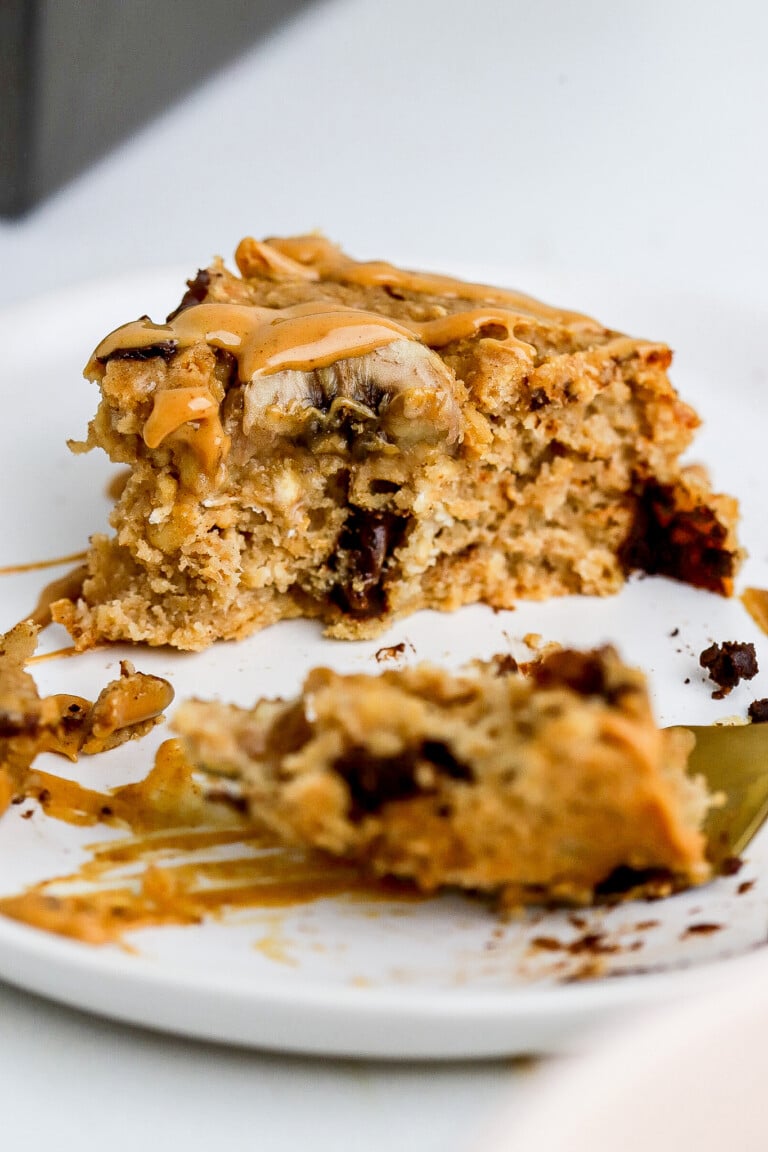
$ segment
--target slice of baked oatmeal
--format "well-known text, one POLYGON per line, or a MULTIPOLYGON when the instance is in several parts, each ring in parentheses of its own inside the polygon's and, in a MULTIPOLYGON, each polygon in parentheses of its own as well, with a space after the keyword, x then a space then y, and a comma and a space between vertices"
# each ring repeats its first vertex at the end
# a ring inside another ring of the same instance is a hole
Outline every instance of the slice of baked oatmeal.
POLYGON ((116 535, 93 537, 81 597, 54 604, 53 613, 82 648, 104 640, 133 640, 199 650, 219 638, 238 638, 284 617, 319 617, 332 637, 375 636, 392 618, 423 608, 450 610, 475 601, 506 609, 522 598, 613 593, 636 567, 729 595, 738 558, 735 500, 712 493, 704 473, 678 463, 699 421, 692 409, 679 399, 666 374, 672 355, 665 345, 623 336, 580 314, 558 310, 515 292, 353 260, 320 236, 241 242, 236 255, 239 276, 219 262, 199 273, 166 323, 137 320, 109 335, 94 352, 85 373, 101 390, 101 403, 80 451, 98 446, 132 472, 111 516, 116 535))
POLYGON ((444 884, 500 892, 509 904, 557 900, 586 902, 621 876, 639 881, 664 876, 664 891, 704 881, 709 875, 702 824, 710 802, 703 781, 686 776, 685 763, 694 739, 689 732, 659 730, 654 723, 642 674, 623 665, 612 648, 586 652, 563 650, 548 654, 524 676, 501 659, 454 674, 428 664, 374 675, 340 675, 321 667, 310 672, 297 700, 259 700, 251 710, 198 700, 185 703, 172 721, 194 763, 202 768, 238 778, 254 819, 270 826, 289 844, 303 844, 354 860, 373 873, 410 877, 428 892, 444 884))

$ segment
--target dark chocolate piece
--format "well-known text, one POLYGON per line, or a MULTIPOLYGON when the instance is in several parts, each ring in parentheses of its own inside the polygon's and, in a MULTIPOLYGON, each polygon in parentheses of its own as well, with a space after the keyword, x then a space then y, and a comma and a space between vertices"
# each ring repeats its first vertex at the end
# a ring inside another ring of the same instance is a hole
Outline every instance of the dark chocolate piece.
POLYGON ((751 702, 748 709, 748 716, 752 723, 764 723, 768 722, 768 698, 763 698, 751 702))
POLYGON ((685 507, 685 497, 671 485, 647 484, 638 496, 633 525, 618 555, 627 572, 638 569, 650 574, 665 575, 722 594, 728 591, 728 583, 734 572, 736 556, 725 548, 727 530, 711 509, 704 506, 685 507))
POLYGON ((399 755, 379 758, 362 748, 352 748, 334 762, 333 768, 345 781, 349 789, 351 801, 350 819, 358 820, 377 811, 388 802, 403 800, 434 791, 434 786, 425 785, 419 781, 419 767, 437 769, 437 774, 458 780, 472 780, 472 773, 469 767, 456 759, 448 746, 438 741, 424 741, 419 749, 406 749, 399 755))
POLYGON ((751 680, 759 671, 754 644, 726 641, 721 644, 713 644, 700 653, 699 664, 708 671, 710 678, 718 687, 719 691, 715 694, 716 698, 721 698, 728 694, 742 680, 751 680))
POLYGON ((211 277, 208 269, 200 269, 194 278, 187 281, 187 289, 178 306, 166 317, 166 322, 169 323, 185 310, 205 301, 207 295, 211 277))

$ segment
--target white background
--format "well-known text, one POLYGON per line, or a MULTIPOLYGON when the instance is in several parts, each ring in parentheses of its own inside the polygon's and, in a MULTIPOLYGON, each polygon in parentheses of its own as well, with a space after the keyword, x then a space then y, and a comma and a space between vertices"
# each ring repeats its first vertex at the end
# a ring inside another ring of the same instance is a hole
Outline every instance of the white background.
MULTIPOLYGON (((239 237, 322 228, 359 257, 385 257, 444 268, 469 264, 535 271, 541 282, 578 284, 580 276, 632 281, 651 294, 684 292, 768 306, 768 153, 766 146, 768 8, 760 2, 689 0, 528 0, 333 0, 302 14, 20 222, 0 223, 0 305, 104 275, 181 263, 192 273, 216 252, 229 258, 239 237)), ((537 1072, 504 1065, 388 1067, 292 1059, 223 1050, 144 1034, 86 1018, 10 990, 0 992, 0 1138, 7 1149, 57 1148, 235 1148, 244 1144, 272 1150, 412 1149, 455 1152, 472 1147, 486 1117, 506 1091, 524 1097, 537 1072)), ((723 359, 733 332, 709 303, 706 333, 723 359)))

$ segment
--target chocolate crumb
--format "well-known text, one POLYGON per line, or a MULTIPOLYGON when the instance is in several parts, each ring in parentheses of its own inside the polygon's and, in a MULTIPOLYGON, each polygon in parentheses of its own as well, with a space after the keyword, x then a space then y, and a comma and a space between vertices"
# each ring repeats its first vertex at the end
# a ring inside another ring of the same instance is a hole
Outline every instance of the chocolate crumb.
POLYGON ((713 694, 713 698, 723 698, 742 680, 751 680, 759 671, 754 644, 729 641, 725 641, 721 644, 714 643, 702 651, 699 658, 700 665, 709 672, 710 679, 719 687, 713 694))
POLYGON ((741 896, 745 894, 751 890, 755 885, 755 880, 749 880, 743 881, 738 885, 737 891, 737 895, 741 896))
POLYGON ((210 282, 210 272, 206 269, 200 269, 194 278, 187 281, 187 289, 178 307, 167 316, 166 322, 169 323, 188 308, 201 303, 206 299, 210 282))
POLYGON ((51 799, 51 794, 50 790, 46 788, 42 788, 39 792, 37 798, 42 807, 48 804, 51 799))
POLYGON ((30 819, 33 815, 33 809, 28 809, 21 813, 20 816, 22 819, 26 820, 30 819))
POLYGON ((684 684, 689 684, 692 682, 691 681, 690 677, 686 677, 684 680, 684 684))
POLYGON ((517 660, 510 654, 496 654, 489 659, 493 669, 493 674, 498 677, 516 672, 520 669, 517 660))
POLYGON ((565 950, 566 946, 563 942, 554 937, 542 936, 536 936, 531 941, 531 945, 540 950, 552 952, 565 950))
POLYGON ((681 939, 685 939, 689 936, 696 936, 700 935, 704 936, 712 934, 722 930, 723 925, 712 923, 702 922, 695 924, 689 925, 682 934, 681 939))
POLYGON ((752 723, 764 723, 768 722, 768 697, 750 702, 748 710, 748 716, 752 723))
POLYGON ((744 863, 742 859, 733 855, 722 860, 718 870, 721 875, 726 876, 736 875, 742 868, 744 863))
POLYGON ((394 645, 380 648, 375 654, 375 659, 379 664, 388 660, 395 660, 403 654, 404 654, 406 646, 404 641, 394 645))
POLYGON ((670 637, 673 638, 678 636, 680 631, 679 627, 675 627, 669 634, 670 637))
POLYGON ((584 934, 568 946, 567 951, 572 955, 580 955, 586 953, 593 955, 599 955, 612 954, 620 951, 619 945, 607 941, 604 933, 598 932, 584 934))

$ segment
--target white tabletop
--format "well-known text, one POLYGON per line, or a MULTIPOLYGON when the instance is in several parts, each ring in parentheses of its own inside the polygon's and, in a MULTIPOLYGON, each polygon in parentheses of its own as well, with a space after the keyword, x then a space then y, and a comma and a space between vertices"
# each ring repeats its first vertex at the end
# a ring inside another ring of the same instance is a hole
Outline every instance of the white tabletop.
MULTIPOLYGON (((762 3, 679 0, 537 0, 332 0, 309 9, 19 222, 0 223, 0 306, 79 281, 176 263, 194 271, 217 252, 229 258, 240 236, 288 233, 320 227, 358 256, 391 258, 451 270, 452 265, 532 270, 540 283, 578 283, 580 268, 613 280, 630 278, 651 293, 694 292, 768 304, 768 156, 765 143, 767 8, 762 3)), ((525 1096, 538 1071, 513 1064, 390 1066, 309 1060, 226 1050, 136 1031, 85 1017, 11 990, 0 990, 0 1137, 4 1149, 91 1149, 240 1147, 380 1152, 392 1148, 461 1152, 470 1148, 505 1092, 525 1096)))

